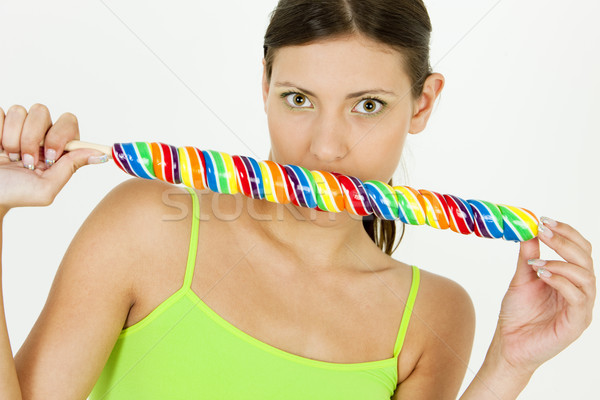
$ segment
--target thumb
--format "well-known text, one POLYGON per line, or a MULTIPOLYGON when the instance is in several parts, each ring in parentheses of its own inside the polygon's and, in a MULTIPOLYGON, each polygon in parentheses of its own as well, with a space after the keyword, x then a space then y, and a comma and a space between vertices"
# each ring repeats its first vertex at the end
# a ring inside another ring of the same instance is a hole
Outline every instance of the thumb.
POLYGON ((535 272, 528 263, 528 259, 539 258, 540 252, 539 239, 536 237, 526 241, 520 242, 520 249, 517 262, 517 268, 514 276, 511 282, 511 285, 518 285, 526 282, 536 277, 535 272))
POLYGON ((109 159, 103 152, 93 149, 77 149, 64 154, 49 168, 43 172, 43 176, 58 185, 60 190, 78 169, 85 165, 92 163, 98 163, 105 162, 109 159))

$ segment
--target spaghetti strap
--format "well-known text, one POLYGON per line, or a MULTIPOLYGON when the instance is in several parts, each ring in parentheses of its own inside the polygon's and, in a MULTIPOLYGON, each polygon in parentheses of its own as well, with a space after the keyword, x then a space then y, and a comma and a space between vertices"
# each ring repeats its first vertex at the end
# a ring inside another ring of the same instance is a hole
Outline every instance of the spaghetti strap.
POLYGON ((185 187, 192 197, 193 203, 193 211, 191 231, 186 271, 183 286, 183 288, 190 288, 191 286, 196 261, 196 257, 198 241, 198 227, 200 218, 199 213, 199 202, 195 190, 189 187, 185 187))
POLYGON ((420 272, 418 268, 414 264, 412 267, 412 281, 411 286, 407 300, 405 306, 399 330, 394 348, 394 358, 398 356, 402 348, 415 301, 420 281, 420 272))

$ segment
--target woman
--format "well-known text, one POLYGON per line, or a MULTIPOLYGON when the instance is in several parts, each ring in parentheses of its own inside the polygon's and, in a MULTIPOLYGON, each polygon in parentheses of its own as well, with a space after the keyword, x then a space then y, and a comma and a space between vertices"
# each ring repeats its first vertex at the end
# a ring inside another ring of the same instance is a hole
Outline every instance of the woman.
MULTIPOLYGON (((162 200, 170 185, 130 179, 107 196, 85 222, 65 255, 43 312, 13 362, 7 339, 2 347, 2 397, 49 398, 128 398, 455 398, 466 370, 474 331, 473 307, 466 292, 454 282, 390 258, 393 235, 390 222, 383 228, 344 213, 320 213, 300 207, 286 207, 264 201, 178 189, 176 200, 191 212, 176 222, 163 218, 174 210, 162 200), (97 235, 118 223, 121 228, 112 235, 97 235)), ((396 169, 406 134, 422 132, 445 82, 442 75, 429 71, 428 46, 430 27, 426 10, 420 1, 304 2, 281 1, 265 36, 263 94, 271 141, 271 161, 345 173, 363 179, 389 180, 396 169)), ((549 220, 544 231, 554 235, 522 243, 516 273, 503 304, 497 330, 484 364, 462 398, 516 398, 535 369, 573 341, 589 324, 595 291, 589 242, 569 225, 549 220), (540 270, 526 260, 539 258, 539 239, 569 262, 549 261, 540 270)), ((66 113, 53 126, 46 108, 38 104, 28 111, 13 106, 3 119, 2 148, 24 162, 3 160, 0 182, 7 189, 0 196, 1 216, 14 206, 49 204, 77 167, 102 160, 96 152, 84 150, 62 154, 65 142, 79 137, 76 118, 66 113), (47 166, 36 146, 44 138, 47 166)))

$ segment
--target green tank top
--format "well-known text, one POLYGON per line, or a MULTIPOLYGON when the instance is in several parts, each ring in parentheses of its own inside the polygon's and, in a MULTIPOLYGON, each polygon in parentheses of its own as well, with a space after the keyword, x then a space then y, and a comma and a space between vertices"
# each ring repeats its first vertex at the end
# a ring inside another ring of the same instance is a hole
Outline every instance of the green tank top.
POLYGON ((235 399, 333 400, 338 399, 382 400, 391 398, 397 386, 397 364, 419 285, 419 269, 412 265, 413 279, 394 347, 392 358, 358 363, 333 363, 303 357, 280 349, 260 341, 237 328, 213 311, 191 289, 198 237, 199 206, 195 191, 186 187, 193 198, 193 222, 186 271, 183 285, 142 320, 122 331, 89 397, 90 400, 123 400, 142 399, 146 400, 235 399))

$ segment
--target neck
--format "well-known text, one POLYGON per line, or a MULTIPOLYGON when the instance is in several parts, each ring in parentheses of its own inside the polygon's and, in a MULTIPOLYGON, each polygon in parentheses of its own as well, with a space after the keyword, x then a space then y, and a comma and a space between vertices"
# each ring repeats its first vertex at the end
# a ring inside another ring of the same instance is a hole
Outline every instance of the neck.
POLYGON ((256 200, 248 199, 248 208, 256 210, 256 215, 264 218, 257 221, 260 228, 271 240, 290 251, 305 265, 321 268, 339 268, 341 264, 353 264, 361 263, 360 254, 367 250, 373 250, 374 244, 364 229, 362 222, 362 217, 352 215, 345 211, 337 213, 320 211, 304 207, 295 206, 291 203, 284 205, 263 200, 256 200))
POLYGON ((346 210, 338 213, 327 212, 296 206, 291 203, 285 205, 264 200, 255 200, 241 194, 233 195, 213 195, 213 208, 218 202, 221 215, 226 210, 239 215, 237 229, 243 229, 246 233, 250 229, 251 235, 258 235, 282 249, 296 260, 299 264, 311 269, 338 269, 353 266, 360 269, 366 269, 365 261, 384 254, 369 237, 362 224, 362 217, 349 214, 346 210))

